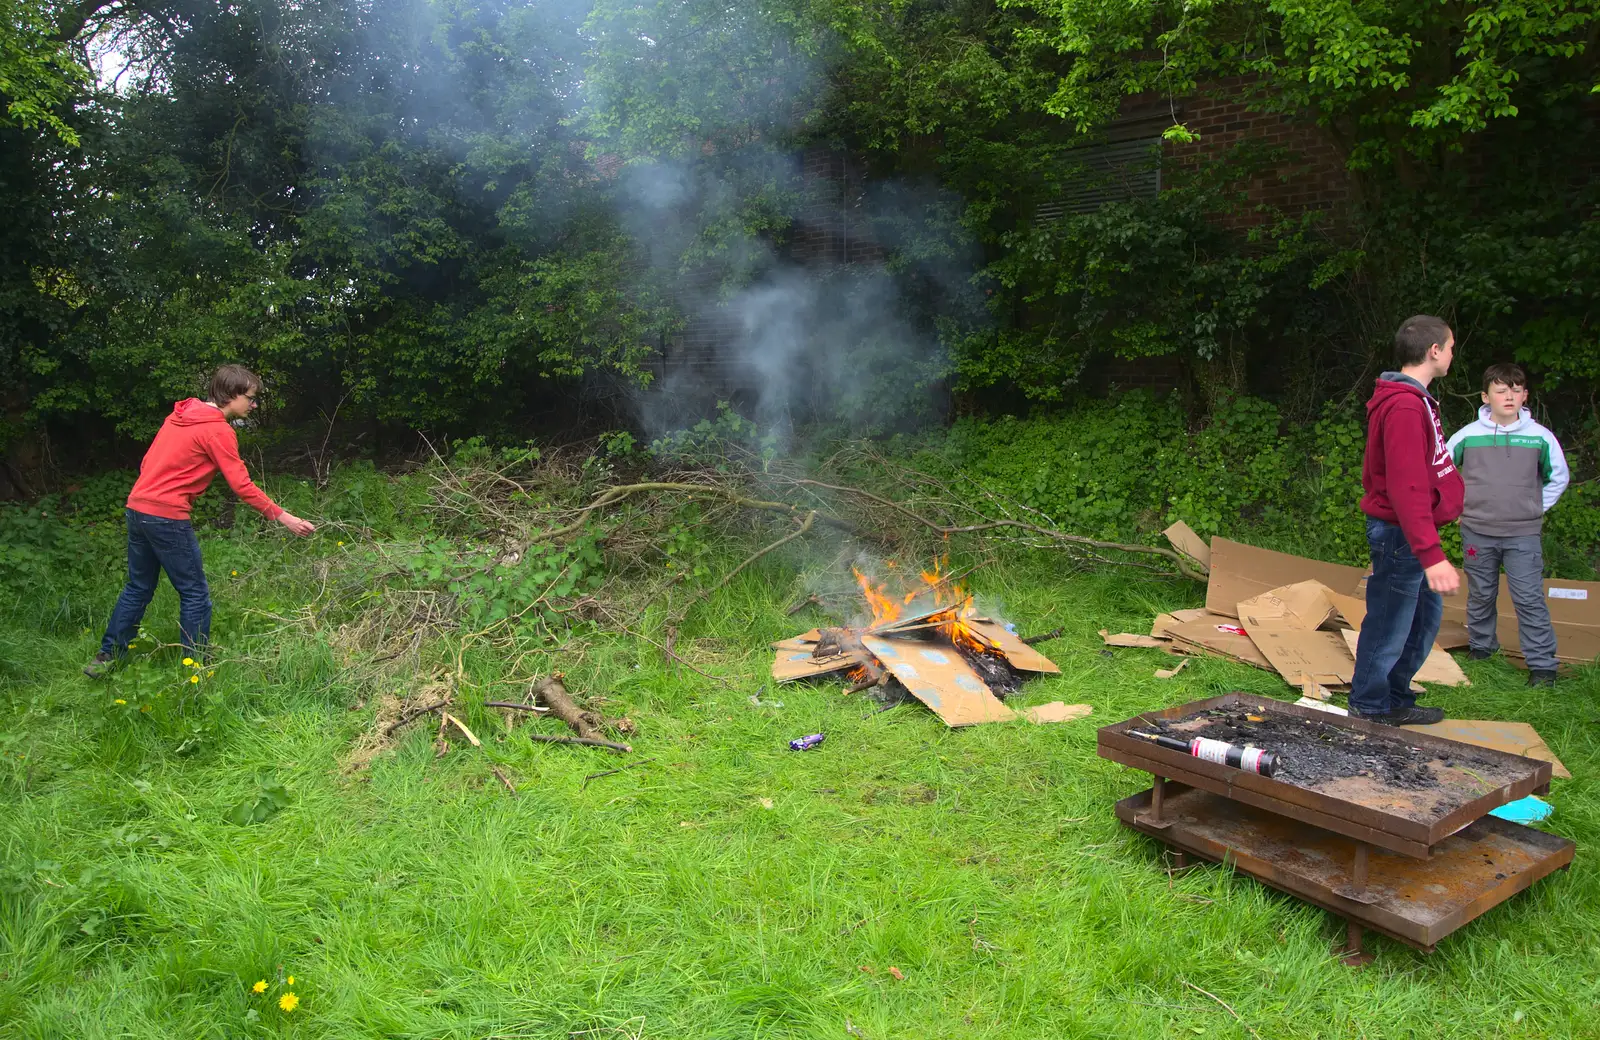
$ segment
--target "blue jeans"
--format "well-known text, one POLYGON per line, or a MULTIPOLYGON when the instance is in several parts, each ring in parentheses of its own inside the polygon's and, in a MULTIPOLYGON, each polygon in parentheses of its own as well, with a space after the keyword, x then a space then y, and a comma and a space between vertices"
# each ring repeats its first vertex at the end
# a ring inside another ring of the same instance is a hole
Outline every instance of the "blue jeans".
POLYGON ((186 652, 202 651, 209 638, 212 606, 198 542, 190 522, 159 517, 127 509, 127 581, 117 601, 102 641, 101 652, 118 656, 125 654, 153 597, 162 571, 166 573, 180 599, 180 635, 186 652))
POLYGON ((1349 699, 1350 710, 1361 716, 1383 715, 1408 710, 1417 700, 1409 685, 1434 645, 1442 617, 1442 598, 1428 587, 1423 570, 1399 526, 1368 517, 1367 530, 1373 572, 1367 581, 1366 602, 1367 612, 1359 634, 1354 674, 1349 699))

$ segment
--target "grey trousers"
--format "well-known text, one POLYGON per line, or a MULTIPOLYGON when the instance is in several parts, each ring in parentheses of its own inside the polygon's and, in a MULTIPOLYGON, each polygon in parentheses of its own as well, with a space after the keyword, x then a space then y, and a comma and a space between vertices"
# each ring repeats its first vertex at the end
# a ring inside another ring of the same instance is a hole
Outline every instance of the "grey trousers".
POLYGON ((1555 670, 1557 666, 1557 641, 1544 597, 1542 545, 1540 536, 1491 537, 1477 534, 1462 524, 1461 531, 1464 553, 1464 567, 1468 580, 1467 624, 1470 648, 1494 652, 1499 646, 1497 635, 1497 598, 1500 572, 1503 566, 1517 619, 1521 649, 1530 670, 1555 670))

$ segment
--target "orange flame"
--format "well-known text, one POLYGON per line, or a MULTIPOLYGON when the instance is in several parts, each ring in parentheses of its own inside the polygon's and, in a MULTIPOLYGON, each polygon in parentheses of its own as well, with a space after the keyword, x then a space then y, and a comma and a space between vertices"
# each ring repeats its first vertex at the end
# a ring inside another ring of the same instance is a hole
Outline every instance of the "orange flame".
POLYGON ((852 567, 852 571, 872 611, 872 624, 876 625, 898 619, 902 613, 902 604, 897 602, 887 594, 884 586, 876 585, 857 568, 852 567))

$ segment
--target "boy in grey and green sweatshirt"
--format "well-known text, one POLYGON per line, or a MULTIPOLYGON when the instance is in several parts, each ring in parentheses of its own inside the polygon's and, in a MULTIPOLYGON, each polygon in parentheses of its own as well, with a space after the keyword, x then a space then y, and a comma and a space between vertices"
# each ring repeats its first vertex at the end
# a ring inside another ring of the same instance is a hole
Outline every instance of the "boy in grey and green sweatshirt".
POLYGON ((1497 364, 1485 371, 1479 419, 1457 431, 1447 443, 1465 483, 1465 502, 1460 523, 1469 593, 1467 609, 1470 657, 1485 659, 1497 650, 1496 607, 1500 571, 1503 565, 1518 623, 1521 648, 1530 671, 1529 685, 1554 685, 1557 672, 1557 642, 1544 596, 1541 536, 1543 517, 1567 487, 1569 476, 1562 449, 1552 432, 1533 420, 1526 406, 1527 382, 1523 369, 1513 364, 1497 364))

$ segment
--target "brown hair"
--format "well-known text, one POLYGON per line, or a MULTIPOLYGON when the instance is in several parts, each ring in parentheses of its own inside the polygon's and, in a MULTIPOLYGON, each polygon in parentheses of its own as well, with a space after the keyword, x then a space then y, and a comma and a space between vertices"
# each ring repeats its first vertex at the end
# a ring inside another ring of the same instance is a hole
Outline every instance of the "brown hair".
POLYGON ((1451 337, 1451 329, 1443 319, 1429 315, 1415 315, 1405 320, 1395 335, 1395 358, 1398 365, 1404 367, 1420 364, 1426 360, 1430 348, 1435 345, 1443 346, 1451 337))
POLYGON ((1485 371, 1483 377, 1483 391, 1488 393, 1492 384, 1498 382, 1512 388, 1527 386, 1527 377, 1524 369, 1513 363, 1500 363, 1489 366, 1485 371))
POLYGON ((217 405, 225 405, 241 394, 260 389, 261 381, 254 373, 241 365, 230 364, 219 367, 211 378, 209 385, 208 400, 217 405))

